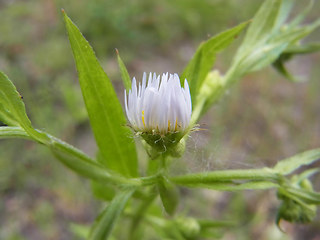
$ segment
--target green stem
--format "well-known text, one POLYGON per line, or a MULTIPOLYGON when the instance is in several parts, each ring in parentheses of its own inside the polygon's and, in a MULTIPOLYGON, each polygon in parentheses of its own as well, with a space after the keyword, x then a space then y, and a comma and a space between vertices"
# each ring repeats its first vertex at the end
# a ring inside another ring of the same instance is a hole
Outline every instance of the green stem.
POLYGON ((134 179, 128 179, 110 171, 111 170, 107 169, 102 165, 84 153, 82 151, 63 141, 54 137, 47 133, 39 130, 35 130, 43 139, 39 139, 35 139, 35 135, 31 136, 26 133, 23 128, 17 127, 0 127, 0 138, 9 137, 22 138, 35 141, 43 144, 49 148, 57 158, 59 160, 65 165, 74 171, 83 176, 104 183, 111 183, 130 186, 135 187, 152 184, 152 178, 142 180, 133 178, 134 179), (44 138, 48 140, 42 142, 44 138))
POLYGON ((160 166, 159 173, 163 173, 167 172, 167 156, 164 154, 162 154, 160 159, 161 163, 160 166))
POLYGON ((157 173, 157 174, 151 176, 138 178, 135 180, 139 181, 138 180, 141 182, 141 186, 148 186, 156 184, 159 180, 159 178, 161 175, 161 173, 157 173))
POLYGON ((267 168, 262 169, 242 170, 226 170, 207 172, 191 174, 180 176, 176 176, 168 178, 173 182, 180 185, 187 185, 207 183, 222 182, 228 182, 236 180, 245 180, 266 181, 270 181, 277 182, 281 180, 280 176, 271 169, 267 168))
POLYGON ((148 193, 149 197, 142 202, 140 204, 137 209, 133 214, 133 215, 130 228, 130 236, 128 236, 128 239, 135 240, 135 239, 139 239, 138 233, 139 227, 139 225, 144 218, 145 216, 145 214, 151 204, 158 195, 155 193, 154 188, 153 188, 148 191, 148 193))

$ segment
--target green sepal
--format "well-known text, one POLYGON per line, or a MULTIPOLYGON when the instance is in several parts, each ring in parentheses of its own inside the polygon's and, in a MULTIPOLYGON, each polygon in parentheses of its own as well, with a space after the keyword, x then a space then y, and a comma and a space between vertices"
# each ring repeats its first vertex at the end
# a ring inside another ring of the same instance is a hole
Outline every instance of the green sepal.
POLYGON ((308 205, 299 203, 291 199, 284 199, 279 208, 278 211, 277 215, 276 220, 277 225, 279 226, 281 220, 283 219, 289 222, 297 223, 301 223, 306 224, 304 223, 309 223, 315 218, 317 209, 315 205, 308 205))
POLYGON ((119 218, 122 212, 130 198, 135 190, 136 189, 124 189, 123 191, 119 192, 105 209, 97 218, 94 223, 91 229, 88 240, 107 240, 110 235, 116 222, 119 218))
POLYGON ((181 132, 170 132, 164 135, 161 135, 157 133, 147 132, 143 132, 139 134, 142 138, 144 141, 143 143, 146 149, 148 154, 151 159, 155 159, 161 155, 164 156, 170 156, 178 158, 182 156, 185 150, 185 141, 183 137, 184 137, 185 133, 181 132))

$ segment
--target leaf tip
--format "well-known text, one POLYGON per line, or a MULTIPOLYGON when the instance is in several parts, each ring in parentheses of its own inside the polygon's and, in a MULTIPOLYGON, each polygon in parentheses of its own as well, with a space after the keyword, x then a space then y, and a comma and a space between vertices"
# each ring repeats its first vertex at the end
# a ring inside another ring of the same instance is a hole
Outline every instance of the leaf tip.
POLYGON ((117 48, 115 48, 115 51, 118 56, 119 54, 119 52, 117 48))

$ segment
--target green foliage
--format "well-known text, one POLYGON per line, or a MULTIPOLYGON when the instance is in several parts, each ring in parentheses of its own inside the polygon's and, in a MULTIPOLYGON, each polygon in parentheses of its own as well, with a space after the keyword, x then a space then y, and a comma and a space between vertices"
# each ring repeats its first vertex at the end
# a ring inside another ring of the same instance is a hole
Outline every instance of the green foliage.
POLYGON ((291 173, 300 167, 304 165, 308 165, 320 159, 320 149, 314 149, 299 154, 284 160, 283 160, 276 164, 274 168, 277 172, 283 175, 286 175, 291 173))
POLYGON ((295 181, 295 175, 292 179, 295 186, 284 186, 278 189, 278 198, 281 199, 281 204, 278 210, 276 221, 278 227, 282 218, 290 222, 303 223, 308 223, 312 221, 316 216, 317 209, 316 205, 320 204, 320 194, 313 191, 312 184, 308 179, 304 179, 300 181, 295 181))
POLYGON ((179 201, 179 194, 175 185, 169 181, 166 177, 162 177, 160 181, 158 183, 158 188, 160 197, 162 201, 164 207, 166 211, 169 215, 173 215, 175 211, 179 201))
POLYGON ((64 12, 65 22, 79 75, 79 80, 92 128, 99 148, 104 158, 102 162, 105 166, 126 176, 137 176, 137 160, 135 146, 130 136, 130 129, 125 127, 126 121, 119 101, 109 79, 96 58, 92 48, 82 35, 79 30, 68 17, 64 12))
POLYGON ((291 59, 296 55, 300 55, 305 54, 312 53, 316 52, 320 50, 320 43, 309 43, 305 45, 296 45, 290 46, 284 51, 283 52, 273 64, 273 65, 277 70, 280 73, 284 76, 289 80, 293 82, 299 82, 301 81, 298 77, 293 75, 286 69, 285 64, 285 63, 291 59))
MULTIPOLYGON (((126 179, 122 178, 122 177, 115 174, 112 175, 104 166, 99 163, 95 161, 79 150, 68 144, 44 132, 37 130, 32 129, 38 133, 38 134, 49 140, 43 142, 62 163, 77 173, 88 178, 99 181, 104 183, 117 182, 121 184, 126 183, 126 179)), ((41 139, 35 138, 34 139, 34 135, 30 135, 20 127, 0 127, 0 138, 15 137, 24 138, 40 142, 41 139)))
POLYGON ((265 1, 253 19, 253 21, 248 30, 245 37, 234 58, 231 66, 225 77, 225 81, 230 85, 245 74, 250 72, 259 70, 268 65, 276 61, 287 48, 298 43, 302 39, 308 35, 320 25, 320 20, 305 26, 298 26, 305 16, 306 10, 297 15, 296 18, 287 24, 284 24, 289 15, 293 1, 291 0, 271 0, 269 1, 265 1))
MULTIPOLYGON (((219 221, 203 220, 175 213, 180 201, 178 187, 201 188, 228 191, 276 189, 282 202, 278 212, 277 223, 282 219, 293 222, 304 223, 312 221, 316 215, 317 205, 320 205, 320 193, 313 190, 312 184, 309 178, 318 173, 318 169, 305 170, 289 179, 288 175, 304 166, 309 165, 320 159, 320 149, 310 150, 280 161, 272 168, 222 170, 176 175, 170 172, 171 157, 181 157, 185 148, 184 135, 173 133, 159 145, 156 141, 160 136, 149 134, 150 140, 141 134, 144 140, 154 144, 149 144, 150 170, 146 176, 138 177, 138 164, 135 146, 130 129, 125 126, 126 122, 120 103, 110 80, 99 63, 92 48, 72 21, 63 10, 64 18, 79 77, 81 89, 95 139, 99 148, 96 159, 91 158, 78 149, 43 131, 33 128, 27 115, 22 98, 6 75, 0 72, 0 120, 9 126, 0 127, 0 138, 22 138, 35 141, 42 144, 49 149, 59 161, 78 174, 92 180, 92 188, 95 195, 105 201, 110 201, 106 208, 99 215, 91 228, 88 238, 93 240, 117 238, 116 231, 112 232, 122 214, 131 222, 129 239, 139 239, 143 234, 142 226, 149 225, 156 231, 155 235, 171 239, 200 239, 217 235, 209 230, 232 225, 229 221, 219 221), (165 210, 171 217, 162 216, 162 208, 158 206, 160 199, 165 210), (170 154, 164 153, 171 143, 175 148, 170 154)), ((305 16, 307 9, 299 14, 290 23, 285 24, 294 2, 288 0, 266 0, 253 19, 228 71, 223 75, 212 69, 217 54, 230 45, 238 34, 248 25, 248 21, 213 37, 199 46, 194 56, 187 65, 181 79, 187 78, 190 85, 194 109, 192 117, 192 123, 188 131, 192 129, 200 117, 240 78, 250 72, 258 70, 272 63, 285 73, 282 63, 295 54, 313 52, 319 49, 318 44, 297 46, 298 42, 319 26, 320 20, 305 26, 299 25, 305 16)), ((125 88, 129 90, 131 86, 129 73, 118 52, 117 58, 125 88)), ((87 235, 88 228, 77 228, 81 235, 87 235)), ((37 219, 43 219, 41 208, 37 219)), ((44 206, 44 211, 51 211, 48 206, 44 206)))
POLYGON ((26 113, 24 104, 21 96, 17 91, 13 83, 9 80, 7 76, 0 71, 0 100, 1 98, 0 107, 0 118, 3 122, 13 126, 21 126, 27 133, 38 141, 42 143, 47 141, 46 137, 33 129, 30 121, 26 113))
POLYGON ((116 49, 118 64, 120 69, 121 75, 126 91, 129 91, 131 88, 131 80, 128 72, 125 65, 122 60, 119 53, 118 49, 116 49))
POLYGON ((184 79, 188 79, 187 80, 189 84, 192 101, 194 106, 196 106, 199 89, 202 85, 207 75, 212 68, 216 58, 216 55, 230 45, 242 30, 246 27, 249 22, 245 22, 233 28, 227 30, 211 38, 199 46, 194 55, 184 70, 181 77, 181 84, 184 85, 184 79))
POLYGON ((93 240, 101 240, 108 239, 115 224, 125 206, 125 205, 133 193, 135 191, 131 189, 126 189, 116 195, 115 197, 106 208, 98 217, 94 223, 91 229, 91 231, 88 239, 93 240))

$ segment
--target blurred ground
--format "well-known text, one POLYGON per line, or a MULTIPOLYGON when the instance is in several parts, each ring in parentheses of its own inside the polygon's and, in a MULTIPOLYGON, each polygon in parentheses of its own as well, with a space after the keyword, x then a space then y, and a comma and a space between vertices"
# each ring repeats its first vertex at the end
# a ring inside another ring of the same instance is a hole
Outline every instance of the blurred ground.
MULTIPOLYGON (((63 7, 95 49, 97 55, 117 90, 122 101, 122 88, 114 50, 117 47, 132 76, 141 77, 143 72, 181 72, 199 43, 218 32, 251 18, 262 1, 250 0, 236 1, 208 0, 204 1, 184 0, 159 1, 141 0, 128 1, 120 0, 65 1, 59 0, 0 0, 0 69, 8 75, 24 98, 29 116, 35 126, 76 146, 93 156, 96 150, 77 80, 77 76, 60 11, 63 7)), ((320 70, 317 66, 320 60, 319 53, 297 58, 288 64, 293 72, 302 76, 305 81, 301 83, 291 83, 280 76, 271 68, 248 75, 223 98, 199 123, 206 130, 191 134, 185 159, 174 164, 175 169, 192 172, 205 170, 273 166, 276 161, 308 149, 319 147, 320 137, 320 70)), ((0 239, 18 240, 23 239, 78 239, 71 230, 70 223, 91 224, 99 209, 100 201, 93 198, 89 183, 78 177, 55 160, 46 149, 33 143, 21 140, 0 140, 0 239)), ((311 225, 303 226, 286 224, 287 235, 281 234, 274 224, 277 202, 274 192, 247 192, 236 194, 207 191, 190 191, 180 207, 194 216, 239 219, 239 228, 227 229, 221 239, 320 239, 319 219, 311 225)), ((222 72, 226 71, 239 40, 220 57, 216 67, 222 72)), ((317 18, 320 6, 318 0, 309 16, 308 22, 317 18)), ((309 41, 319 40, 319 30, 310 37, 309 41)), ((319 183, 320 179, 315 177, 312 181, 319 183)), ((301 2, 297 9, 303 7, 301 2)))

